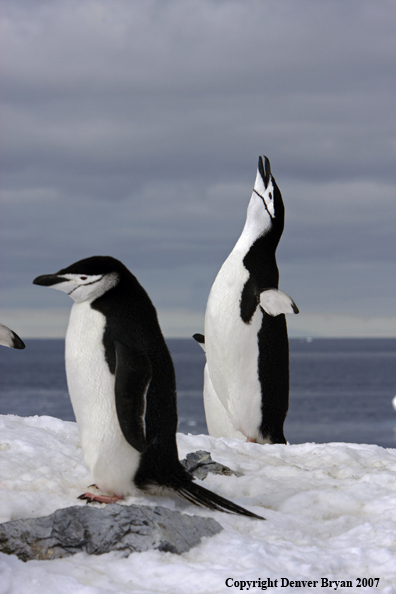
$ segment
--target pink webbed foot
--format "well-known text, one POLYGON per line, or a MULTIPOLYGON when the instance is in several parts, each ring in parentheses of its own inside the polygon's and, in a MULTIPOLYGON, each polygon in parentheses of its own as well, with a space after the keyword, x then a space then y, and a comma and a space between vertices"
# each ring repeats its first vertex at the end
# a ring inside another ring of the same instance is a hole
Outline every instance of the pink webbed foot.
MULTIPOLYGON (((106 495, 96 494, 89 492, 85 492, 77 498, 81 500, 86 500, 87 505, 89 503, 95 502, 110 504, 125 499, 117 495, 106 495)), ((96 485, 92 485, 89 487, 96 487, 96 485)))
POLYGON ((246 442, 257 443, 257 440, 253 438, 247 437, 247 438, 246 442))

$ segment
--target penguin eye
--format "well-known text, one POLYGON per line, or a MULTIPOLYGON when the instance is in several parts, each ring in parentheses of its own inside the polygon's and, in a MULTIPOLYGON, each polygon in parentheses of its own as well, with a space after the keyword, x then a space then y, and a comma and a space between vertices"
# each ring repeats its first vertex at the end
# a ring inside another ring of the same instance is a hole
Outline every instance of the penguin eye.
POLYGON ((86 276, 82 276, 81 275, 80 280, 87 280, 87 277, 86 276))
POLYGON ((272 194, 273 193, 269 192, 269 198, 272 199, 272 194))

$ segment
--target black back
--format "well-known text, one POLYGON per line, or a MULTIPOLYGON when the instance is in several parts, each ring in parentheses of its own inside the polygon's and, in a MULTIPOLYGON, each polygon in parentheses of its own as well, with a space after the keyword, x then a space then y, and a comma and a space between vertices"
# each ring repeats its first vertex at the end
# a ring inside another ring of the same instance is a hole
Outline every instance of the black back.
POLYGON ((111 371, 114 375, 116 365, 115 342, 118 341, 144 355, 149 361, 152 375, 147 394, 145 419, 147 448, 141 459, 140 466, 134 481, 137 486, 143 486, 151 482, 166 484, 179 465, 176 442, 177 419, 176 382, 173 363, 158 322, 156 311, 148 295, 133 275, 127 269, 121 276, 118 284, 92 303, 92 307, 102 313, 107 320, 103 339, 106 359, 111 371))

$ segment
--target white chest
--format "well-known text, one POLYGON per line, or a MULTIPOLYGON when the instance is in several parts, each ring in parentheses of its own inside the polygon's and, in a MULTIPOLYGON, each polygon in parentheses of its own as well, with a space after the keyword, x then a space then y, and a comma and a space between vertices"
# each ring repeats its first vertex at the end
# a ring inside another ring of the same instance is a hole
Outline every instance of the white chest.
POLYGON ((205 319, 205 336, 206 354, 209 371, 213 386, 220 400, 230 415, 236 429, 248 437, 255 438, 261 421, 261 387, 258 377, 258 335, 262 321, 262 312, 258 307, 249 325, 244 323, 240 314, 240 301, 243 288, 250 274, 243 265, 240 255, 233 252, 222 266, 210 292, 205 319))
POLYGON ((102 314, 92 309, 87 302, 73 304, 66 336, 66 349, 65 353, 67 378, 70 396, 72 401, 73 407, 80 430, 94 417, 100 417, 106 409, 111 409, 111 401, 114 401, 114 378, 111 374, 105 361, 105 354, 102 339, 105 326, 105 319, 102 314))
POLYGON ((91 472, 96 483, 101 489, 122 495, 132 491, 131 481, 136 471, 140 456, 128 443, 121 432, 116 411, 114 390, 115 378, 111 373, 105 360, 105 353, 102 340, 106 321, 101 313, 91 308, 88 302, 73 304, 66 336, 66 349, 65 353, 68 388, 79 430, 85 463, 91 472))

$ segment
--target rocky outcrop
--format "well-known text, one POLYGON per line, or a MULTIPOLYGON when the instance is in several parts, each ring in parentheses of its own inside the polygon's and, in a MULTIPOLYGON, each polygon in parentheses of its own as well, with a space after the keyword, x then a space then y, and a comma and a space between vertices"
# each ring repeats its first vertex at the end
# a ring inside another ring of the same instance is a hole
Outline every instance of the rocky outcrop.
POLYGON ((49 516, 39 518, 15 520, 0 524, 0 552, 17 555, 21 560, 47 560, 65 557, 84 551, 90 554, 98 555, 112 551, 118 551, 125 557, 131 553, 154 549, 180 554, 198 544, 203 536, 213 536, 223 529, 215 519, 188 515, 161 507, 155 507, 111 504, 103 508, 84 506, 76 506, 58 510, 49 516))
POLYGON ((230 468, 212 460, 210 452, 199 450, 198 451, 187 454, 185 459, 181 460, 181 464, 196 478, 203 480, 207 477, 208 473, 242 476, 242 473, 230 469, 230 468))

